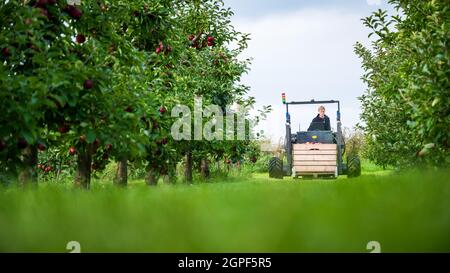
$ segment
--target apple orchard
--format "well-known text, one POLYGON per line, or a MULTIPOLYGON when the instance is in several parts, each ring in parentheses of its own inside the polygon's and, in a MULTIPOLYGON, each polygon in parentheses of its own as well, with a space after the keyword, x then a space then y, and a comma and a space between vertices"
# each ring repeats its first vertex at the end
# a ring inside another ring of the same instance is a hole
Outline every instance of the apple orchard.
POLYGON ((183 166, 185 182, 191 183, 194 170, 198 170, 204 178, 208 176, 210 162, 224 162, 228 164, 245 161, 256 162, 258 153, 257 145, 251 140, 227 141, 176 141, 171 137, 170 128, 176 118, 170 116, 170 109, 177 105, 186 105, 193 108, 194 98, 201 96, 204 104, 219 105, 224 111, 227 105, 238 104, 252 107, 255 99, 245 96, 249 88, 239 83, 240 77, 248 71, 249 59, 238 58, 247 46, 248 36, 237 31, 230 23, 231 10, 224 7, 221 0, 200 1, 146 0, 125 1, 81 0, 78 5, 62 0, 25 1, 1 1, 0 6, 0 114, 0 180, 4 183, 17 180, 21 185, 35 185, 39 178, 64 174, 72 176, 76 187, 89 188, 92 173, 101 172, 110 162, 117 162, 115 184, 127 185, 127 168, 131 162, 144 166, 146 183, 154 186, 160 177, 173 182, 177 177, 177 166, 183 166))

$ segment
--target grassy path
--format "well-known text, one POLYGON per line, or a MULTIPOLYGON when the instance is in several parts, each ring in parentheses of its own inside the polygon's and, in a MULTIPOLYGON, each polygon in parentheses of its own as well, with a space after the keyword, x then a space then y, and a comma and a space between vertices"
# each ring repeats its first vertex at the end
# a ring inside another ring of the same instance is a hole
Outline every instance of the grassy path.
POLYGON ((257 174, 252 177, 233 177, 190 186, 180 185, 173 186, 163 185, 150 189, 140 181, 134 181, 128 189, 116 189, 110 186, 98 186, 89 192, 81 192, 62 185, 41 185, 38 191, 4 190, 0 191, 0 251, 39 251, 66 252, 65 246, 68 241, 80 241, 82 252, 104 251, 161 252, 367 252, 366 245, 369 241, 380 241, 382 252, 435 251, 450 251, 450 182, 448 173, 413 174, 400 176, 367 169, 362 177, 355 179, 301 181, 288 178, 281 181, 268 179, 266 174, 257 174))

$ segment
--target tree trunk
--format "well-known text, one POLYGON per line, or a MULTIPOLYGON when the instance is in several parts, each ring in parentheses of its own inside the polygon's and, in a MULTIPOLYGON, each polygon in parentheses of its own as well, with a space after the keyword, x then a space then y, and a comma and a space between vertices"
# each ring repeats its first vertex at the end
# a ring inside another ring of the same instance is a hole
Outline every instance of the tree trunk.
POLYGON ((176 163, 170 163, 169 166, 168 174, 164 176, 164 182, 167 184, 176 184, 177 179, 176 172, 176 163))
POLYGON ((75 178, 75 187, 85 189, 89 189, 90 185, 91 175, 92 153, 93 149, 93 144, 87 144, 78 152, 77 161, 77 170, 75 178))
POLYGON ((173 176, 169 175, 165 175, 163 178, 164 183, 171 185, 176 183, 175 182, 175 181, 173 176))
POLYGON ((200 165, 200 169, 201 177, 207 179, 205 178, 209 178, 210 174, 209 166, 207 160, 208 159, 201 159, 200 165))
POLYGON ((191 151, 188 151, 186 154, 185 171, 185 182, 189 184, 191 184, 193 179, 192 174, 193 163, 192 160, 192 155, 191 151))
POLYGON ((56 179, 58 180, 60 177, 62 170, 62 159, 60 159, 58 163, 58 166, 56 179))
POLYGON ((127 157, 122 157, 118 162, 116 176, 114 182, 115 185, 120 186, 127 186, 127 157))
POLYGON ((147 185, 152 186, 156 186, 159 178, 157 172, 151 167, 149 167, 148 170, 145 180, 147 184, 147 185))
POLYGON ((23 150, 22 155, 23 166, 20 171, 19 176, 19 181, 20 185, 25 186, 37 186, 37 175, 36 168, 38 159, 37 156, 37 148, 34 146, 29 146, 23 150))

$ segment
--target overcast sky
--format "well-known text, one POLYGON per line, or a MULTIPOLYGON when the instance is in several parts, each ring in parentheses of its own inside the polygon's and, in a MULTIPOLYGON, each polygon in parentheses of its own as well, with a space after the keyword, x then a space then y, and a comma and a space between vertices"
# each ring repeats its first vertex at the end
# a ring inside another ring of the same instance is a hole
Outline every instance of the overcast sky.
MULTIPOLYGON (((281 102, 281 93, 285 91, 288 101, 314 100, 327 100, 332 99, 341 101, 341 118, 343 126, 351 128, 359 121, 360 104, 357 98, 364 92, 365 86, 360 79, 363 73, 360 61, 353 51, 354 44, 358 41, 368 45, 368 31, 362 24, 361 19, 379 8, 386 9, 386 0, 349 0, 343 1, 311 0, 225 0, 225 5, 231 7, 235 14, 231 21, 238 31, 252 34, 246 55, 253 58, 251 69, 248 75, 243 77, 243 82, 251 87, 250 95, 255 97, 258 105, 272 105, 273 111, 261 127, 267 136, 276 141, 285 134, 285 109, 281 102)), ((300 106, 290 110, 293 132, 300 128, 305 131, 311 120, 317 113, 317 106, 306 107, 300 106)), ((327 114, 335 127, 336 105, 325 105, 327 114)))

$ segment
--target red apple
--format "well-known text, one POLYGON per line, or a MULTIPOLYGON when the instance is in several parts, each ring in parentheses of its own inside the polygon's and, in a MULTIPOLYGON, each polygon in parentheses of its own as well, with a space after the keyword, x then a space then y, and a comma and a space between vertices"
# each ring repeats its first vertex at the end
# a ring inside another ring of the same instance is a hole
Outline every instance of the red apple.
POLYGON ((93 143, 94 147, 98 148, 98 147, 100 143, 101 142, 97 139, 95 139, 93 143))
POLYGON ((38 0, 36 4, 37 6, 41 6, 41 7, 45 6, 48 2, 47 0, 38 0))
POLYGON ((168 142, 167 138, 163 138, 161 142, 163 145, 166 145, 168 142))
POLYGON ((82 15, 82 11, 76 7, 72 5, 70 5, 67 7, 67 11, 70 17, 72 17, 74 19, 80 19, 82 15))
POLYGON ((77 43, 81 44, 85 42, 86 41, 86 37, 82 34, 78 34, 76 37, 76 39, 77 43))
POLYGON ((75 155, 76 154, 76 150, 75 147, 70 147, 69 150, 69 154, 71 155, 75 155))
POLYGON ((62 134, 63 134, 67 133, 70 129, 68 125, 64 125, 60 127, 59 126, 58 131, 62 134))
POLYGON ((159 126, 157 122, 155 120, 153 123, 153 127, 152 125, 153 129, 158 129, 159 126))
POLYGON ((93 88, 94 85, 93 80, 89 79, 87 80, 85 80, 84 85, 84 89, 88 90, 93 88))
POLYGON ((6 144, 4 140, 0 140, 0 152, 4 150, 6 148, 6 144))
POLYGON ((30 42, 29 44, 28 42, 26 46, 28 46, 26 47, 32 50, 37 50, 37 48, 34 44, 30 42))
POLYGON ((40 143, 37 145, 38 150, 41 151, 45 151, 46 150, 46 146, 44 144, 40 143))
POLYGON ((20 138, 17 144, 17 145, 19 149, 24 149, 28 147, 28 143, 24 138, 20 138))
POLYGON ((165 107, 160 107, 159 112, 162 114, 164 114, 166 111, 165 107))
POLYGON ((9 57, 10 55, 10 51, 8 47, 4 47, 2 50, 2 53, 4 57, 9 57))
POLYGON ((160 42, 158 46, 155 50, 156 53, 159 54, 164 50, 164 46, 162 42, 160 42))
POLYGON ((51 171, 51 167, 45 167, 44 171, 47 173, 51 171))
POLYGON ((214 44, 214 37, 210 36, 207 37, 207 42, 208 46, 213 46, 214 44))

